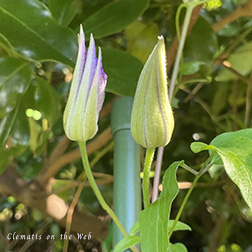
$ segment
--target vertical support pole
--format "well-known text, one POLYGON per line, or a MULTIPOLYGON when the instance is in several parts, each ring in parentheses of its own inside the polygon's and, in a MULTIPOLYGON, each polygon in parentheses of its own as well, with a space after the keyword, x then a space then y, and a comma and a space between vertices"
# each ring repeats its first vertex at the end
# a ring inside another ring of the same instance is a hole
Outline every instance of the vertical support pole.
MULTIPOLYGON (((141 210, 141 192, 140 169, 140 146, 135 143, 131 135, 130 126, 131 113, 133 100, 133 97, 124 97, 118 99, 113 106, 112 113, 111 124, 114 141, 114 212, 118 217, 127 232, 129 232, 131 227, 139 218, 139 214, 141 210)), ((113 227, 113 246, 121 240, 123 236, 115 224, 113 227)))

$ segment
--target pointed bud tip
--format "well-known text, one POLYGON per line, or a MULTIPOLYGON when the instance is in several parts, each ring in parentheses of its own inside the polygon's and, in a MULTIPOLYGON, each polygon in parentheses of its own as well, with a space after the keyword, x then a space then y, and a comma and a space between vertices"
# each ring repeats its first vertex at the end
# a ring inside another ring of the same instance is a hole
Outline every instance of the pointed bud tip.
POLYGON ((94 40, 94 37, 92 33, 90 35, 90 40, 94 40))
POLYGON ((83 31, 83 27, 81 23, 80 25, 80 33, 85 33, 83 31))
POLYGON ((85 47, 85 36, 82 25, 80 25, 80 31, 78 35, 78 39, 79 49, 81 48, 79 47, 85 47))
POLYGON ((91 32, 90 37, 89 44, 89 48, 91 48, 90 51, 91 49, 96 50, 95 47, 95 43, 93 34, 91 32))
POLYGON ((80 25, 80 30, 79 35, 80 37, 84 37, 84 33, 82 25, 80 25))
POLYGON ((162 35, 157 37, 158 39, 157 47, 158 45, 158 47, 164 45, 164 38, 162 35))

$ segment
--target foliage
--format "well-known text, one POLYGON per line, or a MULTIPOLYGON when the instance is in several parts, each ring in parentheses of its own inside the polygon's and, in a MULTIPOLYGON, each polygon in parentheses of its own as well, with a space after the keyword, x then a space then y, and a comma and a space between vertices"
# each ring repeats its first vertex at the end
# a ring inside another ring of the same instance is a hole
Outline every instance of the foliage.
MULTIPOLYGON (((62 113, 65 106, 77 53, 77 33, 81 23, 86 33, 86 41, 93 32, 97 44, 102 48, 104 70, 108 76, 107 94, 99 125, 100 138, 89 141, 91 163, 104 198, 112 205, 112 173, 113 153, 107 145, 111 138, 107 128, 110 123, 111 106, 118 96, 133 96, 142 66, 157 41, 156 36, 162 34, 165 39, 167 54, 167 73, 171 79, 178 44, 176 28, 176 12, 183 1, 165 0, 120 0, 116 1, 108 0, 0 0, 0 191, 1 195, 0 202, 0 250, 25 251, 28 241, 20 240, 16 243, 5 238, 9 232, 32 234, 40 231, 43 235, 56 235, 56 240, 33 240, 29 245, 33 251, 62 251, 63 241, 58 238, 65 230, 36 201, 35 197, 48 197, 53 194, 64 200, 64 204, 71 204, 76 189, 83 181, 82 166, 76 146, 65 139, 62 122, 62 113), (42 211, 42 216, 36 209, 42 211)), ((139 237, 146 247, 158 240, 172 251, 251 251, 252 200, 251 195, 251 161, 252 144, 251 122, 252 69, 251 60, 252 48, 251 9, 252 1, 223 0, 220 7, 220 1, 209 1, 208 5, 195 7, 193 14, 194 19, 190 23, 181 61, 172 102, 175 126, 171 142, 165 149, 162 168, 163 190, 157 201, 140 213, 140 221, 127 239, 118 245, 123 249, 139 242, 139 237), (150 219, 154 231, 161 233, 154 228, 171 231, 177 213, 182 205, 184 210, 178 223, 173 227, 176 232, 170 237, 162 237, 166 234, 155 237, 145 233, 150 219), (187 171, 202 172, 195 182, 195 188, 184 206, 185 191, 183 182, 191 182, 197 177, 187 171), (163 204, 167 207, 164 214, 163 204)), ((85 180, 84 188, 78 202, 78 211, 89 211, 98 215, 105 215, 85 180)), ((86 240, 75 242, 70 240, 69 251, 90 250, 95 247, 99 250, 109 251, 111 244, 108 239, 106 243, 91 243, 86 240)), ((186 13, 183 8, 177 21, 182 25, 186 13)), ((98 238, 105 239, 98 230, 94 230, 98 238)), ((93 227, 97 222, 90 222, 93 227)))

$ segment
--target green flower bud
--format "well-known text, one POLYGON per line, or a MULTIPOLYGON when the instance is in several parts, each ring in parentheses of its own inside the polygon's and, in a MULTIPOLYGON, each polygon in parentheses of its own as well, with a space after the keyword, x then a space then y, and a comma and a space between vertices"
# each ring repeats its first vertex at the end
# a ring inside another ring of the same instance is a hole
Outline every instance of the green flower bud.
POLYGON ((168 97, 166 67, 166 58, 164 40, 162 36, 160 36, 157 43, 149 57, 140 75, 134 99, 131 120, 131 130, 134 140, 145 148, 153 148, 167 145, 169 143, 174 127, 174 118, 168 97))
POLYGON ((104 72, 102 65, 102 59, 100 47, 99 49, 98 60, 96 56, 95 42, 91 33, 88 52, 87 50, 86 52, 84 32, 81 26, 79 37, 79 48, 77 60, 72 82, 69 96, 64 113, 63 121, 65 132, 68 138, 75 141, 86 141, 94 136, 98 129, 97 123, 99 114, 104 100, 106 83, 107 83, 107 76, 104 72))

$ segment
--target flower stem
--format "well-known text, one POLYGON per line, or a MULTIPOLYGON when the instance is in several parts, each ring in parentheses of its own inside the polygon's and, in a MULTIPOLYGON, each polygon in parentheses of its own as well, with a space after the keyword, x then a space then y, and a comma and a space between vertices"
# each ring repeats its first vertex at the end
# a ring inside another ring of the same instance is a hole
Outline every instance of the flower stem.
POLYGON ((203 165, 200 170, 195 177, 192 183, 192 184, 183 200, 172 226, 169 232, 169 240, 171 236, 180 217, 189 198, 196 184, 199 179, 206 171, 207 170, 212 166, 212 163, 210 163, 215 153, 214 151, 213 151, 209 158, 206 161, 203 165))
POLYGON ((148 148, 146 151, 145 161, 143 175, 143 194, 144 206, 146 209, 149 205, 150 204, 149 199, 149 175, 154 154, 155 150, 154 148, 148 148))
POLYGON ((202 167, 201 169, 197 175, 196 176, 192 183, 192 184, 187 193, 184 199, 183 200, 183 201, 177 214, 173 224, 169 232, 169 238, 170 238, 180 217, 189 198, 189 197, 197 182, 200 177, 203 170, 202 167))
MULTIPOLYGON (((190 21, 193 9, 194 9, 195 5, 189 4, 188 5, 182 4, 178 11, 180 11, 177 13, 180 13, 182 8, 186 6, 187 7, 184 21, 181 35, 181 38, 179 33, 178 35, 178 38, 180 38, 179 45, 176 57, 172 74, 170 87, 169 96, 170 101, 172 101, 172 97, 174 92, 175 85, 178 73, 180 62, 184 45, 188 28, 190 21)), ((179 29, 177 24, 177 30, 179 29)))
POLYGON ((152 203, 156 201, 158 197, 158 195, 159 189, 158 189, 160 177, 162 163, 164 148, 163 146, 158 148, 156 163, 155 175, 154 179, 153 190, 152 199, 152 203))
POLYGON ((99 202, 102 207, 110 216, 116 224, 122 233, 125 237, 127 236, 127 232, 126 231, 120 222, 118 218, 113 211, 105 201, 96 183, 92 173, 88 159, 86 148, 86 143, 84 142, 79 142, 79 145, 81 153, 83 163, 87 178, 99 202))

